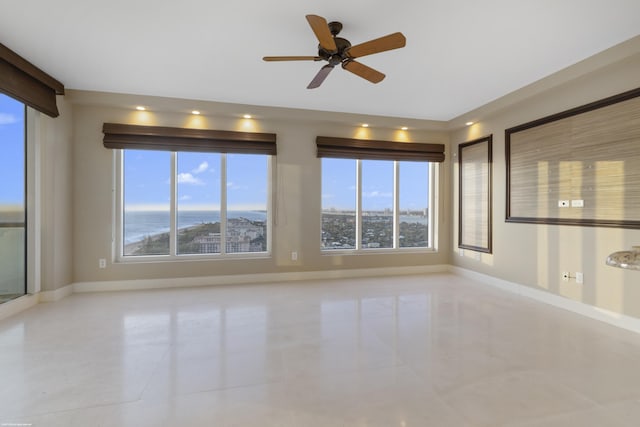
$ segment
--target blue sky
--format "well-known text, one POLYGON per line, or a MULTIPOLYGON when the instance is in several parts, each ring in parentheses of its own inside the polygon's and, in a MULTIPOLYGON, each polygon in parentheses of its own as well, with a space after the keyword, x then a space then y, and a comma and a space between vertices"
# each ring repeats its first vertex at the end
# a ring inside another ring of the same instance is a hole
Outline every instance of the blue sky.
MULTIPOLYGON (((356 201, 356 160, 324 158, 322 162, 322 209, 331 209, 355 211, 356 201)), ((362 160, 362 207, 364 211, 370 210, 379 211, 386 209, 393 209, 393 189, 394 185, 393 162, 389 161, 362 160)), ((400 210, 422 210, 428 207, 428 168, 426 163, 418 162, 401 162, 399 175, 400 195, 400 210)))
POLYGON ((24 105, 7 96, 0 94, 0 153, 0 183, 0 210, 13 209, 17 206, 24 207, 24 105))
MULTIPOLYGON (((169 152, 157 152, 141 150, 127 150, 124 157, 125 185, 124 192, 125 210, 168 210, 170 197, 170 167, 171 157, 169 152)), ((177 163, 177 196, 178 210, 220 210, 221 153, 179 153, 177 163)), ((228 210, 266 210, 267 202, 267 160, 266 156, 231 154, 227 154, 227 180, 226 185, 228 210)))
MULTIPOLYGON (((127 210, 168 210, 170 195, 169 175, 171 158, 169 152, 156 152, 140 150, 130 150, 125 153, 124 163, 125 177, 125 204, 127 210)), ((177 159, 177 194, 178 210, 220 210, 220 177, 221 155, 216 153, 180 153, 177 159)), ((264 156, 229 154, 227 158, 227 201, 229 210, 265 210, 267 203, 267 162, 264 156)), ((348 159, 323 159, 322 186, 323 208, 335 208, 339 210, 355 210, 356 161, 348 159)), ((362 161, 363 209, 377 211, 393 208, 393 161, 362 161)), ((424 210, 428 205, 428 168, 426 163, 412 162, 402 162, 400 166, 400 210, 424 210)))

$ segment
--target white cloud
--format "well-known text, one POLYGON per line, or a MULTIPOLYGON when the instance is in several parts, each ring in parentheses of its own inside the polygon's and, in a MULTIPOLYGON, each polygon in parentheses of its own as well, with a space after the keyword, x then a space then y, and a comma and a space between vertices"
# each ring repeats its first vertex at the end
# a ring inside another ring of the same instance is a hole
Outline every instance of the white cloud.
POLYGON ((194 177, 191 173, 179 173, 177 176, 177 183, 180 184, 202 185, 204 185, 204 182, 198 178, 194 177))
POLYGON ((363 197, 368 198, 388 198, 392 197, 392 193, 388 193, 382 192, 375 190, 376 191, 367 192, 363 192, 363 197))
POLYGON ((227 182, 227 188, 230 190, 247 190, 248 188, 248 186, 244 185, 239 185, 232 182, 227 182))
POLYGON ((330 199, 335 198, 335 195, 333 194, 322 194, 321 198, 322 197, 324 199, 330 199))
POLYGON ((179 200, 183 201, 187 201, 192 199, 193 198, 189 195, 185 195, 181 196, 179 200))
POLYGON ((15 115, 4 113, 0 113, 0 125, 9 125, 15 123, 19 121, 17 117, 15 115))
POLYGON ((193 174, 199 174, 204 172, 208 169, 209 165, 208 162, 204 161, 195 169, 193 170, 192 171, 193 174))

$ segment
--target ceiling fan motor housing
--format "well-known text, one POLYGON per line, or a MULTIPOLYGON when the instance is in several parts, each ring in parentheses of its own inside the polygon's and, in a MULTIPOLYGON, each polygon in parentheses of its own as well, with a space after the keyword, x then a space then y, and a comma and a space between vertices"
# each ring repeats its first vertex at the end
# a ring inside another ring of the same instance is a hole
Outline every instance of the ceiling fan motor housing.
POLYGON ((332 65, 337 65, 348 58, 346 54, 347 50, 351 47, 351 43, 347 40, 343 38, 339 37, 333 37, 337 48, 337 52, 328 51, 318 44, 318 56, 322 57, 323 59, 328 61, 332 65))

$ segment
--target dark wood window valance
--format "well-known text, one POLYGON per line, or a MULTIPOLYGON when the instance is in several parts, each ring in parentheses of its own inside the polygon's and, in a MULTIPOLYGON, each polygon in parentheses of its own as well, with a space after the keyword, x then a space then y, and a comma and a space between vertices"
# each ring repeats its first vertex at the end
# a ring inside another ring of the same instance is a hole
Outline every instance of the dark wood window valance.
POLYGON ((111 149, 127 149, 171 151, 213 152, 276 155, 276 134, 196 129, 104 123, 103 128, 104 137, 103 142, 104 147, 111 149))
POLYGON ((56 95, 64 95, 64 85, 17 54, 5 46, 0 43, 0 92, 5 94, 51 117, 57 117, 59 114, 56 103, 56 95))
POLYGON ((437 162, 443 162, 445 158, 444 151, 445 148, 443 144, 438 144, 369 140, 364 140, 345 138, 340 138, 319 136, 316 138, 317 150, 317 157, 342 158, 376 160, 424 161, 437 162))

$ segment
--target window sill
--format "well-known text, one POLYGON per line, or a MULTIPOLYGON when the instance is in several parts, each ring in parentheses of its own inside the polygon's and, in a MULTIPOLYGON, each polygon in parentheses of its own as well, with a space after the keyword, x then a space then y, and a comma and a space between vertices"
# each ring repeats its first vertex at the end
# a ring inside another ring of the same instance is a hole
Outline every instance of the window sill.
POLYGON ((370 249, 331 249, 325 250, 321 249, 321 255, 324 256, 340 255, 338 256, 353 255, 395 255, 418 254, 424 254, 439 253, 435 248, 400 248, 396 249, 386 248, 372 248, 370 249))
POLYGON ((133 264, 156 263, 171 263, 176 262, 180 263, 187 262, 207 262, 236 261, 266 259, 271 259, 271 253, 267 252, 260 252, 258 253, 243 253, 219 255, 177 255, 173 256, 169 255, 156 255, 124 256, 118 257, 115 262, 119 264, 133 264))

